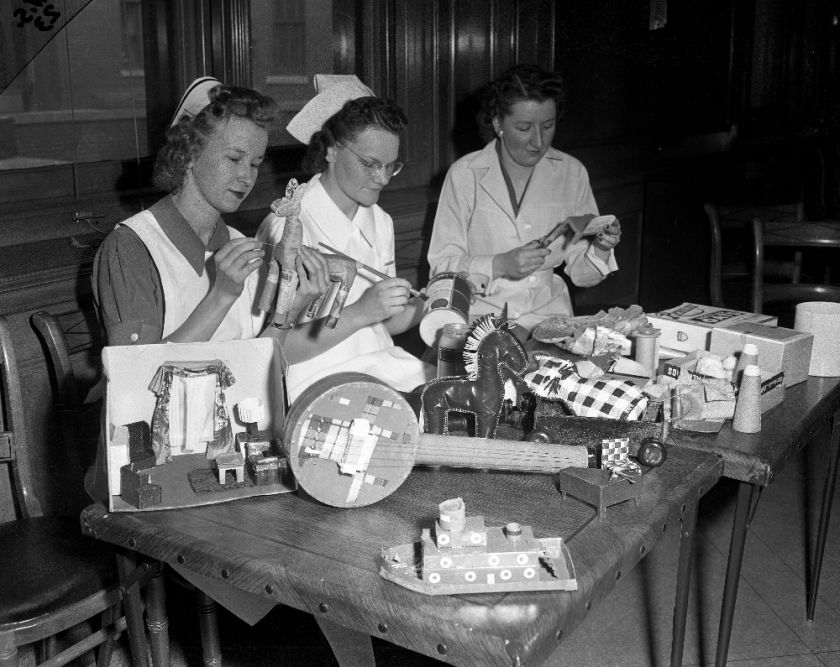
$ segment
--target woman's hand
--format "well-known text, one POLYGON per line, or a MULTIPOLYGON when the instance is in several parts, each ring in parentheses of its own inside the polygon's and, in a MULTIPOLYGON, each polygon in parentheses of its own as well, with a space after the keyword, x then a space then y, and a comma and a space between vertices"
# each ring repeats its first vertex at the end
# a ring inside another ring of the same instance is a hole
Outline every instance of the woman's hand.
POLYGON ((295 258, 295 264, 298 277, 298 286, 290 310, 290 322, 298 319, 301 313, 330 288, 330 281, 327 259, 319 252, 303 245, 295 258))
POLYGON ((593 243, 596 249, 608 252, 619 244, 621 236, 621 227, 619 219, 615 219, 614 221, 597 233, 593 243))
POLYGON ((388 278, 372 285, 353 306, 358 306, 371 324, 380 322, 404 311, 410 297, 410 284, 407 280, 399 278, 388 278))
POLYGON ((253 239, 247 238, 232 239, 216 252, 213 257, 215 272, 215 276, 213 280, 213 289, 222 296, 235 300, 242 292, 247 277, 262 265, 264 253, 261 243, 253 239))
POLYGON ((327 260, 319 251, 302 245, 296 259, 296 267, 299 279, 298 295, 308 303, 327 291, 330 286, 329 268, 327 260))
POLYGON ((493 259, 493 267, 494 277, 503 277, 513 279, 520 279, 530 275, 543 266, 545 259, 550 253, 548 249, 536 247, 533 241, 527 245, 515 248, 507 252, 495 255, 493 259))

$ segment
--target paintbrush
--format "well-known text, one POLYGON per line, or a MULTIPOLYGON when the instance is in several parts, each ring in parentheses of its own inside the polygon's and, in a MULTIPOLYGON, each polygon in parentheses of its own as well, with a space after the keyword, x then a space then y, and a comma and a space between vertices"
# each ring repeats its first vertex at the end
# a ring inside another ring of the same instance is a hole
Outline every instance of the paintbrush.
MULTIPOLYGON (((353 262, 355 263, 357 268, 364 270, 384 280, 392 277, 347 255, 337 250, 322 242, 319 242, 320 246, 338 256, 353 262)), ((425 300, 427 298, 426 295, 414 289, 409 287, 409 291, 411 295, 425 300)))

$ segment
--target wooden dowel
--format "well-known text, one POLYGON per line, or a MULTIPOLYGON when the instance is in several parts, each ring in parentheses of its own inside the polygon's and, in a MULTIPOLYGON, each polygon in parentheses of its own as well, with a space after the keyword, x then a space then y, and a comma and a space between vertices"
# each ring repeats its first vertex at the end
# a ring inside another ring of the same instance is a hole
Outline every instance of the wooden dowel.
POLYGON ((588 448, 582 445, 564 445, 532 442, 432 434, 423 433, 419 437, 419 442, 414 465, 458 467, 551 474, 568 467, 589 467, 588 448))

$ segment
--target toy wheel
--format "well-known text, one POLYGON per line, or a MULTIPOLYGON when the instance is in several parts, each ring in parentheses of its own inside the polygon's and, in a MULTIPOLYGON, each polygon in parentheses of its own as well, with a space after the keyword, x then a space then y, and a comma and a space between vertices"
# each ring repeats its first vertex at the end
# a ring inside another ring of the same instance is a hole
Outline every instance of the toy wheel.
POLYGON ((647 438, 641 444, 637 456, 639 463, 648 467, 656 467, 661 465, 667 459, 667 451, 661 442, 651 438, 647 438))
POLYGON ((530 441, 540 443, 551 443, 551 439, 548 433, 544 431, 540 430, 534 430, 529 434, 528 439, 530 441))

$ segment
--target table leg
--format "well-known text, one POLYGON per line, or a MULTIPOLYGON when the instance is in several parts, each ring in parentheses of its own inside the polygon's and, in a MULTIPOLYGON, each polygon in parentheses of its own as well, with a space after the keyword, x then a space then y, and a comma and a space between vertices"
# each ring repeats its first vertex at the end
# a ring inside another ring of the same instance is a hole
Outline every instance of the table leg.
POLYGON ((671 661, 672 667, 678 667, 682 664, 688 603, 690 591, 691 576, 697 517, 698 501, 690 505, 682 519, 680 538, 680 545, 673 625, 671 661))
POLYGON ((745 482, 739 482, 736 507, 732 530, 724 589, 715 663, 716 667, 725 667, 731 635, 732 626, 743 558, 746 537, 754 505, 761 490, 760 486, 745 482))
MULTIPOLYGON (((123 593, 123 607, 125 615, 133 667, 148 667, 147 644, 143 619, 143 610, 140 595, 139 584, 133 583, 123 593)), ((118 551, 116 555, 118 573, 121 582, 126 580, 129 574, 135 570, 136 560, 133 553, 129 552, 118 551)))
POLYGON ((840 411, 834 415, 829 444, 829 456, 827 474, 823 490, 823 494, 817 533, 807 597, 807 620, 812 621, 814 616, 826 540, 840 461, 840 411))
POLYGON ((354 667, 375 666, 371 637, 367 634, 338 625, 321 617, 316 616, 316 621, 331 647, 338 664, 342 667, 354 667))
POLYGON ((163 574, 163 567, 159 566, 156 573, 151 577, 147 585, 146 601, 147 605, 146 624, 149 634, 151 648, 152 667, 169 667, 170 661, 168 622, 166 607, 165 581, 163 574))
POLYGON ((222 664, 216 602, 207 594, 196 587, 196 607, 198 616, 202 648, 203 663, 207 667, 220 667, 222 664))

